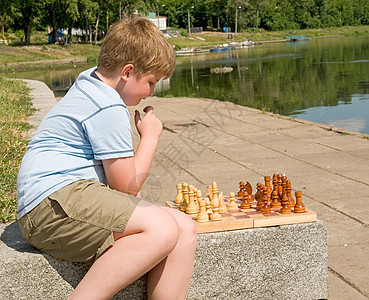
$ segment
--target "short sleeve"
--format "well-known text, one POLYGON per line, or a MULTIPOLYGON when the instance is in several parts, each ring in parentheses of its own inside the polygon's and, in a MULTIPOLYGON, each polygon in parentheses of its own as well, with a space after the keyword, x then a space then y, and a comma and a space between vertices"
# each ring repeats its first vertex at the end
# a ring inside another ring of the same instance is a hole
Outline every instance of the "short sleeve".
POLYGON ((110 107, 101 109, 87 119, 83 123, 84 129, 86 133, 86 137, 90 142, 94 155, 94 159, 101 160, 124 157, 129 157, 134 155, 132 143, 132 132, 129 120, 129 113, 125 107, 121 105, 110 106, 110 107))

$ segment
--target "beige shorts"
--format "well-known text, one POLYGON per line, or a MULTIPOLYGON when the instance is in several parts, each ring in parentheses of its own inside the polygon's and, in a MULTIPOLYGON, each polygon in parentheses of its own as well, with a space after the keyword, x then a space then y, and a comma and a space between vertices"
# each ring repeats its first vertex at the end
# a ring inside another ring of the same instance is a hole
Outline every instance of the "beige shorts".
POLYGON ((113 231, 123 232, 132 213, 141 199, 136 197, 113 190, 100 182, 88 180, 80 180, 62 188, 45 199, 29 213, 22 217, 18 221, 22 234, 27 241, 36 248, 57 258, 78 262, 92 262, 114 243, 113 231))

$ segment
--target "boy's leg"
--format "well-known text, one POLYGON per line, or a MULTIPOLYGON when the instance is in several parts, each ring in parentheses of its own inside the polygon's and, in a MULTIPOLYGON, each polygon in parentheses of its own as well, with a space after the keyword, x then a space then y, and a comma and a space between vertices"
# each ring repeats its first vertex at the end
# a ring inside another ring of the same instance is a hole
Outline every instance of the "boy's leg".
MULTIPOLYGON (((169 255, 178 246, 183 244, 177 242, 181 239, 179 236, 181 232, 177 219, 168 210, 151 204, 142 200, 136 208, 128 222, 124 233, 115 233, 116 240, 111 248, 110 248, 100 257, 95 262, 72 294, 70 299, 107 299, 126 286, 153 268, 169 255)), ((161 281, 155 279, 160 290, 161 281)), ((181 299, 177 297, 171 297, 167 299, 181 299)), ((175 253, 181 252, 176 249, 175 253)), ((167 274, 164 271, 159 273, 167 274)))
POLYGON ((168 256, 150 271, 148 275, 148 299, 171 299, 185 299, 187 294, 191 279, 193 270, 197 237, 195 225, 194 221, 185 214, 177 210, 172 209, 168 207, 161 207, 175 218, 179 227, 179 237, 175 248, 170 252, 168 256))

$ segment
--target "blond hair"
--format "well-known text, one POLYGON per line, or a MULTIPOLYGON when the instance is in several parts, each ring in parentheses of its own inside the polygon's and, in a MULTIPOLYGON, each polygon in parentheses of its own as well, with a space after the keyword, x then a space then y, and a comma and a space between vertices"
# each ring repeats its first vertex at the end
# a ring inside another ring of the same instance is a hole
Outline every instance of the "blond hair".
POLYGON ((151 72, 162 73, 164 78, 168 78, 173 74, 175 66, 175 54, 173 48, 169 43, 163 34, 156 25, 146 18, 136 16, 129 19, 117 22, 110 27, 102 44, 98 62, 98 66, 105 68, 110 71, 128 64, 133 64, 135 67, 135 72, 139 77, 151 72))

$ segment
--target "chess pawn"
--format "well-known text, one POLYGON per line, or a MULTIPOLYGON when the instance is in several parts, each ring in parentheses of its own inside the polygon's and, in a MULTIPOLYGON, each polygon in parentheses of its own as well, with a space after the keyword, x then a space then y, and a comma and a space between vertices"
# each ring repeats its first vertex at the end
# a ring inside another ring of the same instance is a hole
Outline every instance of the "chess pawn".
POLYGON ((292 197, 291 194, 292 191, 291 182, 292 181, 288 180, 286 182, 286 190, 288 201, 288 206, 292 208, 295 206, 295 202, 292 197))
POLYGON ((244 187, 245 183, 242 181, 239 182, 239 187, 240 189, 237 195, 239 197, 237 198, 241 198, 243 197, 244 187))
POLYGON ((229 204, 228 202, 227 207, 229 212, 236 211, 238 210, 238 206, 236 202, 235 203, 236 198, 235 200, 235 194, 234 192, 230 192, 229 197, 229 204))
POLYGON ((262 212, 260 213, 266 214, 270 214, 272 212, 271 207, 271 205, 267 196, 266 198, 264 195, 263 204, 263 205, 260 210, 262 212))
POLYGON ((213 208, 214 206, 214 204, 212 203, 216 202, 218 203, 218 207, 219 207, 219 203, 220 203, 218 191, 217 184, 214 182, 213 181, 212 188, 212 194, 211 201, 213 208))
POLYGON ((304 204, 302 202, 302 192, 300 191, 296 191, 295 194, 296 199, 296 203, 294 207, 294 212, 297 213, 304 213, 306 210, 304 204))
POLYGON ((176 185, 177 193, 175 200, 175 204, 179 205, 182 201, 182 185, 180 184, 178 184, 176 185))
POLYGON ((220 214, 224 214, 228 213, 227 206, 225 205, 223 193, 221 192, 219 196, 219 212, 220 214))
POLYGON ((251 204, 248 201, 248 193, 245 189, 244 191, 243 198, 242 197, 243 201, 240 206, 241 209, 249 209, 251 208, 251 204))
POLYGON ((216 198, 215 201, 213 197, 212 202, 212 214, 210 216, 210 220, 217 221, 221 220, 222 217, 220 213, 219 212, 219 198, 216 198))
POLYGON ((279 200, 278 192, 275 188, 275 190, 273 190, 272 194, 272 198, 271 207, 274 208, 281 208, 281 206, 282 206, 280 201, 279 200))
POLYGON ((209 216, 207 212, 206 211, 206 201, 202 198, 202 194, 200 190, 198 190, 197 193, 197 197, 200 207, 199 213, 197 216, 197 221, 200 222, 205 222, 209 221, 209 216))
POLYGON ((266 186, 263 186, 263 196, 259 197, 256 207, 256 208, 259 212, 264 204, 265 198, 267 202, 268 198, 267 193, 268 191, 266 186))
POLYGON ((280 213, 283 214, 288 214, 292 213, 291 207, 288 206, 288 198, 286 193, 284 193, 282 197, 282 208, 280 209, 280 213))
POLYGON ((198 212, 198 206, 195 204, 194 199, 194 188, 191 184, 189 187, 190 188, 189 195, 189 202, 186 208, 186 213, 191 215, 193 214, 197 214, 198 212))
POLYGON ((189 194, 188 185, 187 183, 182 183, 182 201, 179 208, 181 210, 179 211, 185 212, 189 201, 189 197, 188 192, 189 194))

